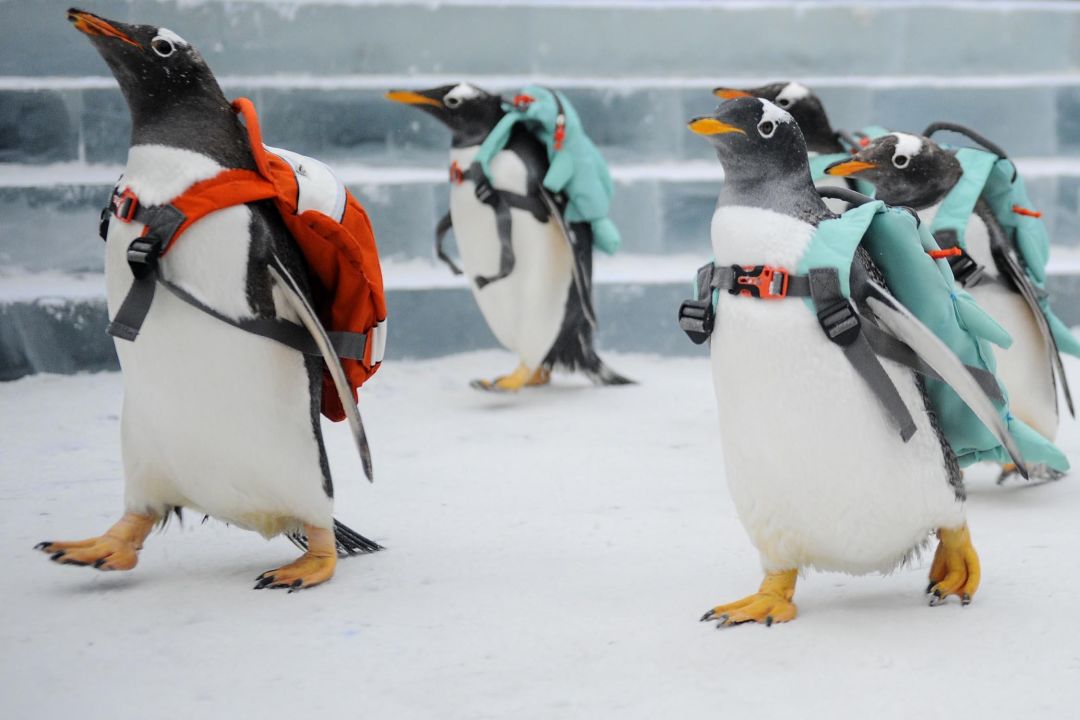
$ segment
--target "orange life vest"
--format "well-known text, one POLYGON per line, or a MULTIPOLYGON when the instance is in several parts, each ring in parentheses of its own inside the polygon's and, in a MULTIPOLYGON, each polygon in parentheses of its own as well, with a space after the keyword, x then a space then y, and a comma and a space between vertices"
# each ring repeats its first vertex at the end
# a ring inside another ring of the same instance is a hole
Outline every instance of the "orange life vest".
MULTIPOLYGON (((160 281, 187 301, 226 321, 230 322, 157 275, 156 260, 168 251, 188 227, 212 212, 233 206, 267 199, 272 200, 306 260, 313 285, 313 306, 329 335, 362 338, 363 345, 340 358, 353 393, 379 368, 385 347, 387 309, 377 248, 368 215, 354 196, 342 187, 339 218, 316 209, 302 209, 299 173, 304 173, 303 167, 294 168, 285 157, 264 147, 255 108, 247 98, 239 98, 231 105, 244 119, 257 171, 230 169, 197 183, 165 205, 144 207, 129 189, 115 194, 109 209, 122 222, 140 221, 146 225, 141 238, 130 245, 128 257, 137 279, 110 327, 111 335, 134 341, 152 299, 154 283, 160 281), (140 272, 138 263, 145 263, 149 271, 140 272), (140 281, 143 289, 142 299, 138 300, 140 281), (130 300, 134 310, 124 313, 130 300)), ((328 372, 324 370, 321 413, 335 422, 345 418, 345 413, 328 372)), ((231 324, 247 329, 243 321, 231 324)), ((263 333, 278 340, 275 334, 263 333)))

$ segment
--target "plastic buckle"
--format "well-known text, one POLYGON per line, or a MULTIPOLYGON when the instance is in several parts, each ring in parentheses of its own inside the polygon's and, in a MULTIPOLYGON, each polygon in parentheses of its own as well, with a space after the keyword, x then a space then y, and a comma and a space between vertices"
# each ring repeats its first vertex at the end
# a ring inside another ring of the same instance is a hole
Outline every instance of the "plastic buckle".
POLYGON ((681 305, 678 312, 678 321, 680 327, 694 344, 700 345, 707 341, 711 335, 714 326, 715 316, 711 297, 701 300, 685 300, 681 305))
POLYGON ((975 286, 983 276, 984 270, 973 258, 964 251, 962 249, 959 255, 949 258, 948 262, 951 266, 954 277, 963 287, 975 286))
POLYGON ((859 336, 861 325, 859 317, 851 303, 848 299, 842 298, 828 305, 817 312, 818 321, 828 338, 837 345, 846 346, 852 344, 859 336))
POLYGON ((125 188, 123 192, 118 195, 115 204, 114 215, 123 222, 128 223, 132 221, 138 209, 138 199, 135 193, 129 188, 125 188))
POLYGON ((140 236, 131 242, 127 250, 127 259, 129 266, 136 277, 141 279, 151 272, 156 265, 158 257, 160 256, 161 244, 157 238, 152 236, 140 236))
POLYGON ((519 110, 523 110, 530 106, 536 99, 526 94, 518 94, 513 99, 512 103, 515 108, 519 110))
POLYGON ((785 269, 764 265, 741 267, 733 264, 735 283, 729 292, 734 295, 750 296, 766 300, 781 299, 787 297, 788 287, 788 273, 785 269))
POLYGON ((451 183, 461 185, 464 181, 464 173, 456 160, 451 163, 449 170, 449 178, 451 183))

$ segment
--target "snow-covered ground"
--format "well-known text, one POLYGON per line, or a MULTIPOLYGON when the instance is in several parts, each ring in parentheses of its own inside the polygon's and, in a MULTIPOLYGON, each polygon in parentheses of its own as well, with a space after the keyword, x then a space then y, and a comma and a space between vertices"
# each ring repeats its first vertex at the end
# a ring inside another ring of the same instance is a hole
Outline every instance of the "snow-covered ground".
MULTIPOLYGON (((1080 476, 1037 487, 995 486, 989 466, 969 469, 969 518, 985 574, 973 606, 925 606, 927 559, 885 578, 814 574, 799 583, 799 618, 790 625, 717 630, 696 620, 705 609, 752 592, 760 579, 755 554, 735 517, 722 476, 707 360, 614 355, 611 365, 643 382, 638 387, 594 389, 571 377, 513 398, 480 394, 465 387, 468 379, 511 369, 510 357, 493 352, 387 365, 363 392, 362 407, 375 454, 376 484, 367 486, 343 428, 327 427, 342 520, 388 546, 383 553, 344 560, 330 585, 292 595, 251 589, 256 575, 295 556, 293 546, 194 517, 151 536, 135 571, 121 575, 54 565, 31 547, 42 539, 76 539, 103 531, 120 510, 122 487, 118 443, 119 375, 38 376, 0 385, 0 533, 8 580, 0 617, 0 716, 7 718, 106 718, 329 717, 403 720, 417 718, 843 718, 1072 717, 1080 700, 1080 562, 1080 476)), ((1080 460, 1080 425, 1069 420, 1061 445, 1080 460)), ((1080 362, 1069 366, 1080 386, 1080 362)))

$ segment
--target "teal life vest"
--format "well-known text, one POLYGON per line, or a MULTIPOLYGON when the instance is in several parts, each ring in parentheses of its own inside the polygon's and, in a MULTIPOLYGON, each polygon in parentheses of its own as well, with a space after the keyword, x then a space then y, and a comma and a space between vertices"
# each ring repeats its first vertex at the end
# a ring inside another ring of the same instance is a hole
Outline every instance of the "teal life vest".
POLYGON ((622 243, 618 229, 608 216, 614 191, 614 184, 604 158, 586 133, 574 108, 561 92, 531 84, 521 91, 505 115, 483 141, 475 159, 485 174, 490 177, 490 161, 508 144, 513 127, 520 123, 544 143, 550 166, 541 184, 551 193, 565 193, 567 201, 565 216, 567 222, 587 222, 591 226, 594 246, 609 254, 614 254, 622 243))
POLYGON ((1050 308, 1046 285, 1046 272, 1050 251, 1050 238, 1040 214, 1033 210, 1024 183, 1011 160, 981 149, 961 148, 955 152, 962 169, 961 178, 941 202, 930 229, 935 236, 945 232, 955 239, 955 245, 966 252, 964 236, 970 218, 979 199, 985 201, 1004 230, 1008 241, 1021 261, 1024 274, 1038 290, 1038 303, 1058 349, 1063 352, 1080 357, 1080 342, 1050 308))
MULTIPOLYGON (((947 261, 930 256, 940 250, 928 228, 911 213, 872 199, 836 218, 820 222, 799 264, 790 273, 774 268, 720 268, 735 276, 729 283, 716 283, 717 269, 711 264, 699 271, 695 301, 687 301, 680 310, 680 324, 696 342, 702 342, 711 330, 712 312, 721 289, 737 294, 777 298, 792 295, 803 298, 809 310, 817 313, 827 336, 836 341, 826 322, 833 308, 822 308, 802 287, 824 270, 835 270, 839 293, 852 308, 852 268, 858 247, 863 246, 884 276, 889 292, 958 357, 985 389, 1026 462, 1065 471, 1070 465, 1060 449, 1009 412, 1007 392, 994 375, 996 365, 990 343, 1006 347, 1012 339, 955 281, 947 261), (767 283, 757 280, 767 275, 767 283)), ((992 431, 983 424, 952 387, 921 367, 918 360, 897 352, 891 341, 882 342, 874 321, 863 316, 861 332, 874 342, 870 343, 875 354, 902 362, 925 375, 925 386, 941 432, 963 467, 979 461, 1010 462, 1009 454, 992 431)), ((873 388, 888 410, 896 415, 884 395, 873 388)))

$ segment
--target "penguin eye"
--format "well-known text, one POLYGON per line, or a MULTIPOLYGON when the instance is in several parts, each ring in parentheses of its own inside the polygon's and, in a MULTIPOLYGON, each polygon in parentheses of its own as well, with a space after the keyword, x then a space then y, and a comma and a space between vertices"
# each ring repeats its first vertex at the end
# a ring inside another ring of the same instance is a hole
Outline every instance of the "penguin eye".
POLYGON ((156 54, 162 58, 166 58, 172 55, 175 51, 175 47, 171 41, 161 37, 155 37, 151 42, 151 47, 156 54))
POLYGON ((444 98, 444 104, 449 108, 455 108, 461 105, 462 101, 460 97, 456 96, 449 95, 444 98))
POLYGON ((770 121, 762 121, 757 127, 759 134, 766 139, 771 138, 775 132, 776 126, 774 122, 770 121))
POLYGON ((902 169, 908 166, 910 162, 910 157, 905 155, 895 155, 892 161, 895 167, 899 169, 902 169))
POLYGON ((792 103, 789 98, 778 98, 776 102, 777 105, 782 108, 788 108, 792 103))

